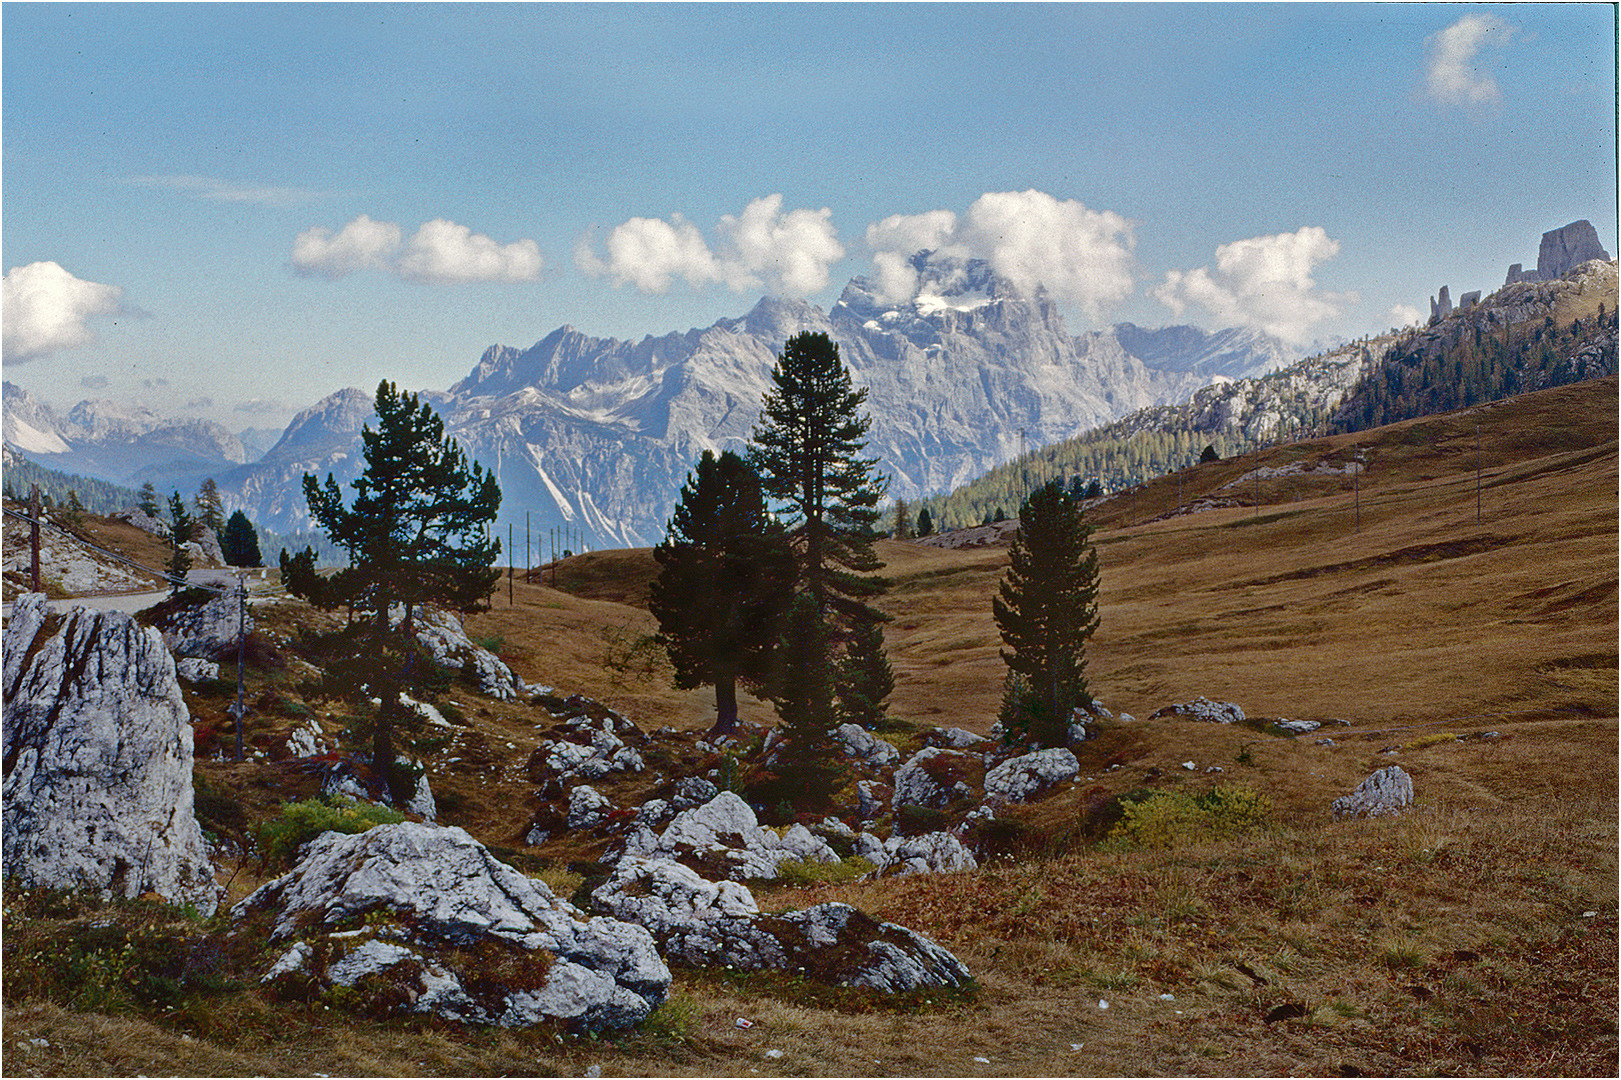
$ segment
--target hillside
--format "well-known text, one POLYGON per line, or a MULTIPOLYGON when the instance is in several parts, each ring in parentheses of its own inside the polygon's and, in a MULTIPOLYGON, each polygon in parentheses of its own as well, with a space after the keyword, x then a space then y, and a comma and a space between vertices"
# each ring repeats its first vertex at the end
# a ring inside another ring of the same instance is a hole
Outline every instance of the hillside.
POLYGON ((1119 491, 1193 464, 1207 445, 1223 456, 1330 431, 1351 432, 1616 373, 1617 264, 1594 260, 1550 279, 1512 282, 1485 299, 1446 313, 1429 326, 1372 336, 1255 377, 1212 382, 1182 404, 1149 406, 1079 436, 1038 448, 947 493, 918 500, 913 511, 927 505, 934 520, 948 528, 976 525, 1000 512, 1011 514, 1031 485, 1055 477, 1085 485, 1097 480, 1105 492, 1119 491))
MULTIPOLYGON (((798 982, 684 969, 657 1023, 620 1040, 554 1042, 545 1033, 471 1031, 268 1004, 248 988, 192 1003, 177 1015, 102 1016, 24 992, 30 927, 7 892, 5 1049, 9 1073, 127 1074, 158 1069, 191 1073, 488 1074, 512 1070, 628 1074, 1043 1075, 1423 1073, 1613 1075, 1616 1067, 1617 383, 1612 376, 1365 432, 1291 443, 1187 470, 1158 479, 1092 507, 1102 565, 1101 627, 1089 653, 1092 689, 1110 709, 1140 718, 1106 723, 1076 749, 1082 774, 1042 800, 1000 811, 975 871, 801 887, 755 886, 763 908, 842 900, 925 933, 960 956, 980 982, 974 995, 859 1009, 798 982), (1263 832, 1166 850, 1097 845, 1112 798, 1138 789, 1201 792, 1218 783, 1247 784, 1273 804, 1263 832), (1331 822, 1326 807, 1373 770, 1396 762, 1414 777, 1417 806, 1397 818, 1331 822), (1232 727, 1147 717, 1161 706, 1202 696, 1238 703, 1257 723, 1232 727), (1265 719, 1320 720, 1312 736, 1283 737, 1265 719), (1313 471, 1346 465, 1359 447, 1367 465, 1360 475, 1313 471)), ((659 770, 713 768, 693 742, 712 715, 707 691, 678 692, 631 662, 653 560, 646 549, 576 556, 557 567, 557 585, 503 580, 492 609, 467 624, 529 680, 609 702, 648 732, 668 724, 659 770)), ((1007 557, 1001 546, 965 548, 884 541, 896 715, 921 727, 889 738, 910 754, 925 724, 987 732, 995 717, 1002 669, 989 601, 1007 557)), ((205 829, 241 839, 282 800, 309 793, 314 779, 274 749, 310 718, 332 736, 334 708, 302 674, 318 619, 294 605, 262 606, 250 679, 249 738, 268 758, 241 765, 211 758, 226 727, 226 693, 206 686, 186 690, 198 737, 197 785, 205 829)), ((463 720, 426 761, 442 817, 567 891, 602 849, 600 833, 570 830, 535 848, 522 841, 543 803, 525 768, 550 719, 539 707, 491 700, 452 682, 440 696, 463 720)), ((225 871, 237 898, 266 873, 246 856, 225 871)), ((643 796, 653 777, 602 784, 617 806, 643 796)), ((745 698, 744 721, 769 722, 768 709, 745 698)))

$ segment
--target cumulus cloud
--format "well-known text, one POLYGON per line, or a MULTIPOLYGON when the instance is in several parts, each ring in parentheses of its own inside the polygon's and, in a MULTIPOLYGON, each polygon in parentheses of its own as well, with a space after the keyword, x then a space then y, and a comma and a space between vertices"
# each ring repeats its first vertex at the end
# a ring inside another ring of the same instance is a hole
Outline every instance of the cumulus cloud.
POLYGON ((957 228, 957 215, 950 210, 938 210, 914 215, 893 215, 867 227, 865 238, 873 253, 874 275, 881 294, 892 303, 904 303, 916 295, 918 274, 909 261, 913 254, 925 250, 963 254, 967 252, 952 252, 952 241, 957 228))
POLYGON ((526 238, 503 246, 487 236, 472 233, 470 228, 444 219, 435 219, 422 225, 409 243, 397 267, 398 274, 405 279, 430 283, 526 281, 538 278, 542 265, 538 244, 526 238))
POLYGON ((503 245, 456 222, 440 218, 422 224, 407 243, 399 224, 375 221, 362 214, 335 233, 323 226, 313 226, 296 236, 290 263, 298 276, 338 279, 363 269, 380 269, 410 281, 435 284, 470 282, 528 281, 538 278, 543 262, 536 242, 526 239, 503 245))
POLYGON ((1419 324, 1423 318, 1422 312, 1417 308, 1410 305, 1398 304, 1390 307, 1389 314, 1392 321, 1391 325, 1400 328, 1419 324))
POLYGON ((7 362, 19 363, 45 356, 54 351, 84 345, 97 339, 88 321, 94 317, 121 313, 122 288, 79 279, 53 261, 41 261, 14 268, 4 276, 0 297, 0 354, 7 362))
POLYGON ((256 415, 275 414, 289 411, 282 401, 258 398, 254 398, 236 403, 233 407, 233 412, 256 415))
POLYGON ((722 275, 713 255, 699 230, 677 213, 668 223, 661 219, 633 218, 613 229, 606 242, 606 259, 598 257, 587 240, 576 249, 576 264, 581 271, 591 276, 611 275, 616 285, 632 284, 644 292, 663 294, 678 277, 694 287, 722 281, 722 275))
POLYGON ((80 384, 81 388, 94 390, 105 389, 109 384, 109 380, 106 376, 100 375, 90 375, 80 378, 80 384))
POLYGON ((1500 95, 1495 79, 1481 70, 1483 51, 1503 48, 1515 32, 1515 27, 1494 15, 1471 13, 1427 39, 1426 81, 1432 95, 1444 105, 1481 105, 1499 101, 1500 95))
POLYGON ((1302 343, 1316 324, 1339 313, 1341 305, 1352 297, 1319 292, 1311 273, 1316 265, 1337 255, 1341 246, 1320 227, 1303 227, 1297 231, 1236 241, 1216 248, 1216 267, 1167 272, 1164 282, 1154 290, 1154 296, 1180 315, 1192 304, 1203 308, 1220 324, 1250 326, 1289 342, 1302 343))
POLYGON ((961 219, 948 210, 889 217, 867 229, 878 286, 892 302, 905 302, 916 291, 916 278, 906 260, 922 248, 986 260, 995 271, 1028 292, 1041 284, 1059 302, 1078 308, 1090 319, 1129 296, 1134 284, 1134 224, 1114 212, 1093 210, 1076 200, 1061 200, 1039 190, 985 194, 975 201, 961 219))
POLYGON ((204 395, 187 401, 184 407, 186 410, 190 410, 211 408, 214 404, 213 397, 204 395))
POLYGON ((725 215, 717 225, 713 247, 696 226, 677 213, 668 220, 635 217, 612 229, 600 256, 588 239, 576 249, 575 260, 580 271, 592 276, 611 276, 616 284, 631 284, 646 292, 663 293, 677 278, 696 288, 718 283, 738 292, 764 287, 772 292, 800 295, 819 291, 828 285, 830 268, 846 254, 831 223, 830 209, 783 211, 780 193, 751 201, 739 215, 725 215))
POLYGON ((335 235, 324 226, 314 226, 299 234, 294 241, 292 263, 295 273, 307 277, 321 277, 334 280, 365 268, 388 268, 402 244, 402 231, 397 224, 374 221, 364 214, 346 225, 335 235))

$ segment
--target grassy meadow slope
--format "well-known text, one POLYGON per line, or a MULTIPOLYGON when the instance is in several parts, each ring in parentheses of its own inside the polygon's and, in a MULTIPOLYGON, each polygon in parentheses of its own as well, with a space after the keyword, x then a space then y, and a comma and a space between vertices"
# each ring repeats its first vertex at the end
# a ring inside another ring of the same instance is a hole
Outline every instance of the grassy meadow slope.
MULTIPOLYGON (((865 1010, 790 981, 679 971, 671 1002, 641 1031, 621 1039, 557 1043, 542 1033, 462 1032, 439 1025, 365 1021, 233 995, 208 1017, 105 1016, 7 995, 4 1046, 9 1075, 180 1073, 485 1074, 734 1075, 1615 1074, 1617 1067, 1617 382, 1613 377, 1341 437, 1294 443, 1183 472, 1116 496, 1090 508, 1102 565, 1101 627, 1089 651, 1092 691, 1112 710, 1133 714, 1077 748, 1082 775, 1048 799, 1002 813, 981 871, 755 892, 764 908, 786 909, 838 898, 923 932, 956 952, 981 980, 978 994, 865 1010), (1236 839, 1151 850, 1096 844, 1110 796, 1145 787, 1200 792, 1217 783, 1249 785, 1273 804, 1268 828, 1236 839), (1418 805, 1400 818, 1331 822, 1327 806, 1373 770, 1394 763, 1413 775, 1418 805), (1200 695, 1239 703, 1251 717, 1322 720, 1308 737, 1147 717, 1158 707, 1200 695), (1361 476, 1310 470, 1348 465, 1359 448, 1367 464, 1361 476)), ((644 605, 655 564, 643 550, 593 553, 563 562, 556 583, 502 582, 492 609, 467 623, 527 679, 605 700, 643 726, 701 731, 713 717, 709 692, 670 690, 666 671, 639 677, 633 643, 653 627, 644 605)), ((895 714, 914 723, 988 730, 995 718, 1003 669, 989 605, 1007 550, 884 542, 895 714)), ((429 765, 444 820, 512 852, 533 803, 523 766, 541 734, 530 710, 455 691, 472 724, 429 765)), ((299 777, 275 766, 199 761, 199 777, 255 817, 298 791, 299 777)), ((289 607, 265 616, 269 633, 291 632, 311 614, 289 607)), ((563 882, 563 850, 522 853, 563 882)), ((221 720, 220 706, 187 695, 202 728, 221 720)), ((770 721, 767 707, 745 698, 744 720, 770 721)), ((258 881, 246 859, 232 897, 258 881)))

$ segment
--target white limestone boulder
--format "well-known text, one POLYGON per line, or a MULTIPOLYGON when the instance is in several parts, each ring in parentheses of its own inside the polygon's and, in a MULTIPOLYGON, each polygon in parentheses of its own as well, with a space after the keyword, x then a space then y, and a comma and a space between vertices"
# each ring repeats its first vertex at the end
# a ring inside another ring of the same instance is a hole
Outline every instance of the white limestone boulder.
POLYGON ((1012 758, 997 765, 987 772, 984 781, 984 790, 988 799, 1003 802, 1023 802, 1057 785, 1074 779, 1079 771, 1078 759, 1068 748, 1050 748, 1012 758))
POLYGON ((1227 702, 1219 702, 1200 696, 1192 701, 1165 706, 1151 714, 1150 720, 1165 717, 1178 717, 1196 721, 1224 724, 1243 723, 1246 718, 1243 709, 1235 704, 1227 702))
POLYGON ((781 914, 760 913, 749 889, 733 882, 711 883, 689 868, 665 859, 630 858, 622 859, 611 879, 592 893, 592 908, 621 920, 635 922, 653 932, 669 960, 698 967, 794 971, 811 980, 831 985, 867 987, 882 993, 967 986, 972 975, 950 952, 905 927, 879 922, 847 904, 827 904, 781 914))
POLYGON ((1393 765, 1378 769, 1361 782, 1351 795, 1338 798, 1332 804, 1331 811, 1335 819, 1385 816, 1399 813, 1411 805, 1414 795, 1412 779, 1401 767, 1393 765))
POLYGON ((873 735, 857 724, 847 723, 836 729, 834 737, 846 756, 855 762, 877 770, 891 768, 900 762, 899 750, 892 744, 873 735))
POLYGON ((645 858, 665 858, 680 861, 709 879, 734 881, 767 880, 777 877, 778 866, 785 861, 836 863, 842 860, 830 846, 800 825, 790 829, 784 836, 759 825, 752 808, 738 795, 727 790, 701 806, 680 812, 659 835, 649 828, 639 828, 628 837, 623 855, 645 858))
POLYGON ((327 832, 313 841, 293 871, 261 887, 231 909, 238 933, 267 933, 271 941, 290 944, 265 973, 272 985, 365 986, 372 1011, 430 1013, 463 1022, 519 1027, 558 1021, 577 1031, 614 1030, 640 1022, 666 998, 671 976, 647 930, 618 920, 587 916, 497 858, 461 829, 403 822, 352 835, 327 832))
POLYGON ((127 614, 73 607, 64 615, 52 614, 41 594, 27 594, 16 601, 4 635, 4 784, 3 845, 5 874, 25 887, 94 888, 130 898, 150 892, 211 914, 221 895, 193 805, 193 733, 171 657, 158 630, 143 627, 127 614))

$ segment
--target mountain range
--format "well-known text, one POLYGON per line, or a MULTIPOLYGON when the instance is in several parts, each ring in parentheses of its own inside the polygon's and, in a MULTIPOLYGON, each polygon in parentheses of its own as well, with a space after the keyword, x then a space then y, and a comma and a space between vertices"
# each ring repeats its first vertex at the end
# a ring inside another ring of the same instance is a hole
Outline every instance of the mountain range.
MULTIPOLYGON (((501 525, 569 526, 594 547, 647 545, 659 540, 686 474, 703 450, 740 449, 750 434, 777 355, 787 338, 802 331, 825 331, 837 342, 856 385, 869 387, 869 454, 891 478, 890 494, 908 499, 961 484, 1030 447, 1063 439, 1147 406, 1184 401, 1203 386, 1272 371, 1297 358, 1284 343, 1248 329, 1207 332, 1187 325, 1149 330, 1129 323, 1072 336, 1044 289, 1023 292, 982 263, 923 252, 913 258, 920 285, 910 302, 888 303, 871 280, 855 277, 829 312, 801 301, 765 297, 744 316, 636 342, 594 337, 564 325, 528 348, 491 345, 465 377, 446 390, 422 392, 469 454, 496 472, 504 493, 501 525)), ((251 461, 242 439, 207 421, 164 421, 148 413, 85 401, 62 419, 17 387, 5 385, 5 440, 46 466, 132 484, 150 478, 169 488, 214 475, 228 503, 268 528, 290 532, 309 527, 299 480, 307 472, 349 481, 360 469, 359 432, 371 418, 372 390, 344 389, 300 412, 263 456, 251 461)))

